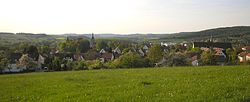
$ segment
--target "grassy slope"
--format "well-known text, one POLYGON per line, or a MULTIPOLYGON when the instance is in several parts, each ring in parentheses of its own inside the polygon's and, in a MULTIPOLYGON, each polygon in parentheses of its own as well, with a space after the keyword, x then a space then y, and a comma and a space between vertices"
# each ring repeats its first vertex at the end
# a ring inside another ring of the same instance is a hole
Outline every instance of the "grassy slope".
POLYGON ((1 102, 6 101, 37 101, 82 101, 109 101, 158 101, 176 101, 180 102, 185 101, 227 101, 225 102, 234 101, 250 101, 250 66, 233 66, 231 67, 199 67, 163 68, 137 69, 111 70, 95 70, 85 71, 63 72, 39 73, 18 74, 12 75, 0 75, 0 98, 1 102))

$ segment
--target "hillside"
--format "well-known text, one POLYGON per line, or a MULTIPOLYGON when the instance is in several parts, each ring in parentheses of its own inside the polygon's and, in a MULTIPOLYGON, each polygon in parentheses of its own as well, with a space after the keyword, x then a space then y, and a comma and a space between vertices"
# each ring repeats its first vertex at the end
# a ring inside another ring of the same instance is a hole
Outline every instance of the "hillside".
POLYGON ((40 34, 24 33, 15 33, 17 34, 12 33, 0 32, 0 45, 5 46, 10 46, 21 43, 21 42, 25 42, 30 43, 37 45, 43 44, 44 45, 56 45, 56 43, 61 41, 65 39, 67 36, 69 36, 69 38, 75 39, 80 38, 87 38, 86 36, 82 35, 69 35, 71 36, 68 35, 56 35, 40 34))
POLYGON ((219 28, 211 29, 195 32, 185 32, 177 33, 173 34, 165 35, 166 36, 159 39, 161 40, 172 41, 174 39, 176 41, 181 40, 194 41, 198 40, 199 41, 203 40, 204 41, 210 38, 211 36, 211 35, 216 39, 220 41, 224 41, 228 42, 241 40, 243 43, 247 43, 250 39, 250 26, 237 26, 235 27, 229 27, 219 28))
POLYGON ((147 68, 139 69, 95 70, 81 71, 61 72, 39 73, 14 74, 6 75, 0 75, 0 98, 1 102, 16 102, 14 101, 23 102, 43 102, 82 101, 86 102, 93 101, 104 101, 115 102, 120 101, 151 102, 160 101, 165 102, 169 101, 176 102, 204 102, 250 102, 250 66, 229 66, 225 67, 217 66, 212 67, 190 67, 168 68, 147 68))
MULTIPOLYGON (((128 34, 124 35, 118 34, 95 34, 96 39, 101 38, 110 38, 123 39, 127 39, 135 41, 143 41, 147 40, 159 42, 163 41, 168 42, 172 42, 193 41, 205 41, 210 38, 211 34, 218 41, 224 42, 243 43, 250 43, 250 26, 238 26, 234 27, 230 27, 220 28, 211 29, 195 32, 185 32, 170 34, 128 34)), ((90 38, 91 34, 63 34, 59 35, 43 34, 20 33, 14 34, 15 33, 10 33, 0 32, 0 41, 1 45, 9 45, 18 43, 22 42, 43 43, 47 43, 51 44, 66 38, 67 37, 74 38, 72 39, 83 38, 90 38)))

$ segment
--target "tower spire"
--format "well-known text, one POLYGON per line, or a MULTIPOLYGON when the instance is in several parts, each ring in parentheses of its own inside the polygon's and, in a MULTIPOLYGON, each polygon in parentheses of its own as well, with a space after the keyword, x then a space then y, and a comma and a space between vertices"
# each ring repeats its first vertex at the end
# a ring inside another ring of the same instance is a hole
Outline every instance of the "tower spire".
POLYGON ((94 33, 92 33, 92 35, 91 39, 94 39, 94 33))
POLYGON ((213 42, 213 35, 211 33, 210 40, 208 41, 213 42))
POLYGON ((95 42, 94 33, 92 33, 92 36, 90 42, 90 48, 95 48, 95 42))

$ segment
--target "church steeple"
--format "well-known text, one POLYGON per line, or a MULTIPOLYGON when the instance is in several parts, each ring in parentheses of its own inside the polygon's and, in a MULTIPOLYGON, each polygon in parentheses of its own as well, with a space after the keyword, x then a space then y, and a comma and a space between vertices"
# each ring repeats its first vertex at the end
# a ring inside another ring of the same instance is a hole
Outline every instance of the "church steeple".
POLYGON ((209 41, 209 42, 213 42, 213 35, 211 34, 209 41))
POLYGON ((69 38, 66 34, 66 40, 68 43, 69 39, 69 38))
POLYGON ((95 48, 95 41, 94 34, 92 32, 90 43, 90 48, 95 48))
POLYGON ((91 41, 93 38, 94 40, 94 34, 92 33, 91 41))

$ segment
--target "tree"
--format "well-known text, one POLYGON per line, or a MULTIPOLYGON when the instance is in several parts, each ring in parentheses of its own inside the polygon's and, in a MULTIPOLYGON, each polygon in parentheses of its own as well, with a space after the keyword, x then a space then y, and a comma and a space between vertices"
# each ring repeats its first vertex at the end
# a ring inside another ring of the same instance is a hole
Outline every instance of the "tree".
POLYGON ((37 67, 37 63, 35 63, 33 59, 28 56, 28 54, 23 55, 19 60, 18 65, 20 67, 25 67, 29 70, 33 70, 37 67))
POLYGON ((228 48, 227 50, 226 48, 227 59, 227 63, 230 64, 237 64, 237 53, 236 49, 234 49, 228 48))
POLYGON ((78 52, 84 53, 88 51, 90 48, 90 44, 88 40, 86 39, 79 39, 75 40, 68 40, 64 42, 59 43, 58 46, 59 50, 62 52, 69 52, 73 53, 78 52))
POLYGON ((196 47, 194 48, 193 48, 189 51, 191 52, 201 54, 202 52, 202 50, 200 48, 196 47))
POLYGON ((134 68, 143 67, 147 67, 149 66, 148 62, 144 59, 138 54, 137 53, 129 52, 131 53, 127 53, 123 55, 117 60, 114 61, 113 66, 113 67, 126 68, 134 68))
POLYGON ((0 73, 2 73, 2 69, 3 70, 8 66, 9 62, 9 60, 2 54, 0 54, 0 73))
POLYGON ((96 43, 96 49, 98 50, 105 49, 105 51, 107 47, 108 49, 108 45, 106 41, 102 40, 97 40, 96 43))
POLYGON ((60 71, 61 70, 61 66, 62 62, 58 57, 54 57, 54 59, 52 61, 52 70, 60 71))
POLYGON ((42 46, 39 48, 39 52, 43 54, 48 54, 52 51, 51 50, 49 46, 42 46))
POLYGON ((17 46, 16 50, 23 53, 27 53, 26 50, 27 48, 28 50, 29 44, 27 43, 21 43, 17 46))
POLYGON ((101 61, 97 60, 92 60, 94 61, 90 61, 86 64, 88 64, 88 69, 104 69, 105 67, 103 63, 101 61))
POLYGON ((66 69, 64 70, 72 70, 74 67, 75 69, 76 63, 72 61, 67 61, 66 64, 66 69))
POLYGON ((83 53, 87 52, 90 48, 90 42, 88 40, 84 39, 78 39, 77 42, 77 46, 76 44, 77 48, 77 50, 78 48, 80 52, 83 53))
POLYGON ((40 56, 39 55, 37 47, 33 45, 30 46, 26 49, 25 50, 26 54, 28 54, 28 58, 29 57, 35 60, 36 59, 40 56))
POLYGON ((84 61, 79 61, 75 64, 77 65, 72 69, 75 70, 86 70, 87 69, 87 65, 86 64, 84 61))
POLYGON ((214 65, 215 64, 214 57, 214 52, 212 51, 204 51, 201 55, 202 64, 205 65, 214 65))
POLYGON ((186 56, 178 54, 174 54, 170 56, 169 57, 169 58, 167 62, 168 62, 167 65, 170 66, 185 66, 189 65, 186 59, 186 56))
POLYGON ((154 45, 150 48, 149 49, 148 58, 152 63, 156 63, 160 61, 161 60, 162 60, 164 52, 163 51, 163 50, 160 45, 154 45))

